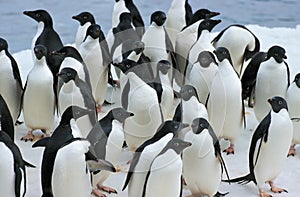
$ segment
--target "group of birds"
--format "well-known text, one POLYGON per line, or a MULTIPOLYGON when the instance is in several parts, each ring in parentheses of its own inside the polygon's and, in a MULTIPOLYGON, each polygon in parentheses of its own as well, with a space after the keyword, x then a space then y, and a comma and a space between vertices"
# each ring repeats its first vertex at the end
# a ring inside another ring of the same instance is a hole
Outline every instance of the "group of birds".
POLYGON ((287 57, 283 47, 274 45, 266 52, 260 52, 260 40, 244 25, 232 25, 223 30, 214 39, 211 33, 213 28, 222 21, 211 19, 220 13, 201 8, 194 12, 187 0, 173 0, 168 12, 156 11, 151 16, 150 24, 147 28, 137 8, 132 0, 115 0, 112 18, 112 29, 105 35, 90 12, 84 12, 71 17, 79 23, 74 45, 64 45, 54 27, 50 14, 45 10, 24 11, 23 14, 38 22, 37 31, 32 41, 32 56, 34 64, 23 87, 17 63, 8 50, 8 43, 0 37, 0 191, 8 197, 26 195, 26 173, 25 166, 35 167, 23 159, 19 148, 15 143, 15 124, 22 124, 18 119, 22 110, 25 124, 29 131, 21 140, 28 141, 37 140, 32 131, 40 130, 44 133, 31 147, 44 147, 41 169, 41 177, 42 197, 62 197, 69 196, 84 197, 93 195, 100 197, 106 196, 103 192, 118 193, 115 189, 104 186, 104 182, 112 172, 121 171, 117 166, 124 148, 127 147, 133 154, 122 190, 128 189, 128 197, 144 197, 159 196, 170 197, 181 196, 183 184, 190 190, 193 196, 225 196, 217 191, 222 181, 245 183, 253 181, 258 187, 260 197, 272 196, 263 191, 262 187, 267 181, 275 193, 288 192, 284 189, 278 188, 272 182, 278 175, 288 155, 295 155, 295 144, 300 143, 300 114, 299 110, 300 88, 300 74, 290 83, 289 67, 285 61, 287 57), (244 102, 248 99, 248 107, 254 107, 254 112, 259 123, 252 137, 249 150, 249 175, 231 179, 221 152, 220 139, 230 140, 230 146, 223 152, 234 155, 235 149, 234 145, 246 125, 244 102), (102 106, 105 102, 108 84, 119 89, 120 106, 113 107, 98 120, 98 113, 103 113, 102 106), (56 128, 54 122, 56 115, 60 121, 56 128), (113 78, 112 69, 116 71, 118 78, 113 78), (223 172, 227 175, 224 181, 223 172))

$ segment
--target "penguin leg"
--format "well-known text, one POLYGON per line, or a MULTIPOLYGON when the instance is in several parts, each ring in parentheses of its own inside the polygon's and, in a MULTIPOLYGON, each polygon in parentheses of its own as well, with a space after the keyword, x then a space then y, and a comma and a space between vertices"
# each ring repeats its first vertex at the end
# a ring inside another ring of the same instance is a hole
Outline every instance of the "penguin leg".
POLYGON ((282 193, 283 192, 287 193, 289 192, 285 189, 276 187, 273 182, 274 181, 269 181, 269 184, 271 188, 271 191, 275 193, 282 193))
POLYGON ((261 189, 259 189, 259 191, 260 197, 272 197, 272 195, 266 193, 261 189))
POLYGON ((104 191, 110 194, 113 193, 117 194, 117 191, 115 189, 105 186, 98 184, 97 183, 97 188, 100 190, 104 191))
POLYGON ((234 154, 234 145, 232 142, 229 147, 222 152, 228 153, 227 154, 227 155, 232 154, 234 154))
POLYGON ((21 138, 21 140, 26 142, 29 141, 33 141, 35 137, 33 134, 33 130, 29 130, 31 131, 27 131, 29 132, 24 136, 21 138))
POLYGON ((102 110, 102 105, 101 104, 97 104, 96 111, 97 109, 97 113, 100 113, 102 110))
POLYGON ((94 196, 101 197, 105 197, 107 196, 98 190, 97 189, 93 189, 91 194, 95 195, 94 196))
POLYGON ((290 156, 295 156, 296 155, 295 144, 294 144, 290 146, 290 148, 289 152, 287 156, 289 157, 290 156))

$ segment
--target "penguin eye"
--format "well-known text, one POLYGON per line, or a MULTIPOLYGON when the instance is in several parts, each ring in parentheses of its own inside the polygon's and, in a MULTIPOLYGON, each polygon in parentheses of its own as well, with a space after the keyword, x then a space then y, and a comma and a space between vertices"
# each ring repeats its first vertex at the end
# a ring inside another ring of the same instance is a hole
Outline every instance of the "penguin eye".
POLYGON ((274 57, 275 55, 277 58, 278 54, 279 53, 274 53, 274 57))
POLYGON ((75 114, 78 115, 80 114, 80 111, 75 111, 75 114))
POLYGON ((40 14, 38 13, 34 16, 39 17, 40 17, 40 14))
POLYGON ((179 143, 178 144, 177 142, 173 144, 177 147, 179 146, 179 143))
POLYGON ((193 91, 191 89, 187 92, 192 93, 193 91))
POLYGON ((120 117, 123 115, 121 113, 117 113, 117 116, 120 117))
POLYGON ((180 126, 176 125, 174 127, 175 129, 179 129, 177 128, 180 126))
POLYGON ((83 19, 88 19, 88 16, 83 16, 83 19))
POLYGON ((280 104, 278 105, 282 105, 283 102, 281 101, 277 102, 280 104))
POLYGON ((70 77, 71 75, 71 73, 67 73, 67 76, 70 77))
POLYGON ((208 21, 205 25, 208 27, 210 24, 208 21))
POLYGON ((128 68, 130 68, 130 65, 128 64, 125 66, 128 68))
POLYGON ((200 127, 204 128, 206 126, 202 123, 201 122, 200 127))

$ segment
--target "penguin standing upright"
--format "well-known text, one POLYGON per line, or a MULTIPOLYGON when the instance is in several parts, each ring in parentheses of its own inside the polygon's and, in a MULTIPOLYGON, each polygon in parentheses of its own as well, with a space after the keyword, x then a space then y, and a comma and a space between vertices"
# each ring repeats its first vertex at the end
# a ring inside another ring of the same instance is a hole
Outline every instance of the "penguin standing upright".
POLYGON ((4 99, 0 93, 0 130, 7 133, 12 140, 14 141, 14 125, 12 117, 8 107, 4 99))
MULTIPOLYGON (((64 196, 75 196, 82 197, 91 195, 92 189, 90 179, 89 171, 87 167, 86 160, 96 160, 96 157, 88 151, 89 142, 83 141, 81 138, 75 137, 79 131, 75 130, 79 128, 71 126, 71 120, 75 119, 76 120, 89 113, 89 110, 81 108, 77 106, 69 106, 64 112, 58 126, 50 137, 44 138, 36 142, 32 147, 45 147, 43 154, 41 170, 41 182, 43 194, 42 196, 48 197, 57 196, 61 197, 64 196)), ((115 170, 111 165, 107 166, 113 171, 115 170)))
POLYGON ((218 189, 221 183, 222 173, 224 170, 229 178, 225 163, 222 157, 220 144, 212 128, 207 120, 203 118, 197 118, 193 120, 192 129, 186 135, 185 140, 191 142, 193 145, 189 147, 183 151, 183 176, 188 187, 192 194, 192 195, 197 196, 206 195, 210 197, 214 196, 218 193, 218 189))
MULTIPOLYGON (((50 69, 52 72, 54 77, 55 77, 59 70, 60 65, 63 60, 63 58, 59 56, 55 55, 52 55, 51 52, 56 51, 62 48, 63 44, 57 32, 54 30, 53 25, 53 21, 49 13, 45 10, 36 10, 32 11, 24 11, 23 14, 28 16, 38 22, 37 32, 32 41, 32 47, 31 45, 32 51, 36 45, 44 45, 46 48, 48 52, 46 55, 47 64, 48 64, 50 69)), ((33 55, 33 59, 35 59, 35 55, 33 55)))
POLYGON ((285 49, 279 46, 274 46, 270 47, 267 53, 267 59, 263 62, 261 64, 258 70, 255 87, 255 96, 254 109, 255 115, 258 121, 260 121, 269 113, 270 107, 266 101, 270 98, 274 96, 280 96, 284 98, 286 97, 286 92, 288 87, 290 83, 290 74, 288 64, 283 60, 287 58, 285 49))
MULTIPOLYGON (((9 197, 16 197, 25 196, 27 187, 26 182, 26 171, 25 167, 36 167, 31 164, 23 160, 22 155, 18 146, 16 145, 8 134, 11 131, 4 131, 2 125, 0 125, 0 157, 1 161, 0 166, 0 188, 2 195, 9 197)), ((3 117, 0 115, 1 123, 3 117)), ((13 127, 13 124, 10 126, 13 127)))
MULTIPOLYGON (((197 118, 204 118, 208 120, 208 113, 206 108, 205 105, 200 102, 198 96, 196 89, 193 86, 189 85, 183 85, 180 91, 180 96, 181 100, 176 109, 175 112, 173 119, 174 120, 185 123, 191 125, 194 119, 197 118)), ((182 131, 178 135, 180 139, 184 139, 185 134, 190 130, 190 126, 189 128, 186 128, 182 131)))
POLYGON ((111 59, 109 51, 108 46, 103 33, 100 26, 95 24, 89 26, 87 30, 85 39, 79 47, 79 51, 82 57, 82 58, 86 65, 89 72, 93 96, 96 102, 97 108, 98 113, 101 111, 101 107, 105 99, 110 68, 111 59))
POLYGON ((181 181, 182 173, 182 163, 181 154, 184 149, 192 145, 190 142, 187 142, 177 138, 174 138, 168 142, 168 143, 158 155, 152 162, 145 181, 144 186, 143 197, 159 196, 170 197, 180 196, 182 191, 181 181), (161 187, 163 184, 163 190, 161 187))
MULTIPOLYGON (((87 138, 91 144, 95 152, 95 156, 99 159, 105 160, 111 162, 115 167, 120 160, 121 155, 122 151, 122 147, 125 139, 124 138, 123 124, 126 119, 135 115, 132 113, 128 112, 122 108, 114 108, 107 113, 104 117, 95 124, 93 128, 88 135, 87 138)), ((111 193, 117 193, 115 189, 103 186, 103 182, 109 177, 110 173, 106 171, 101 171, 93 177, 94 182, 97 188, 97 189, 105 191, 111 193)))
POLYGON ((167 144, 170 140, 179 135, 181 131, 189 126, 188 124, 182 123, 172 120, 168 120, 163 123, 152 138, 146 141, 140 146, 137 149, 134 153, 132 161, 130 164, 129 170, 123 187, 123 191, 128 185, 128 196, 132 196, 141 197, 143 192, 143 188, 141 187, 141 183, 144 183, 147 175, 147 173, 150 167, 151 163, 154 159, 162 150, 167 144))
POLYGON ((93 15, 89 12, 81 12, 80 14, 73 16, 72 15, 72 19, 77 20, 80 24, 77 30, 76 36, 75 39, 75 46, 77 49, 84 40, 85 39, 87 30, 90 25, 95 24, 95 20, 93 15))
POLYGON ((0 38, 0 93, 5 101, 8 107, 10 112, 13 119, 13 122, 16 123, 21 111, 21 99, 23 91, 23 87, 21 78, 19 70, 17 63, 11 54, 9 53, 8 48, 8 44, 6 40, 2 38, 0 38))
POLYGON ((215 48, 220 47, 224 47, 228 49, 231 55, 233 65, 236 72, 241 76, 244 68, 243 69, 244 61, 248 60, 249 59, 260 50, 260 44, 259 40, 249 29, 242 25, 239 25, 235 24, 237 25, 232 25, 226 28, 222 31, 214 38, 212 42, 215 48))
POLYGON ((289 112, 290 116, 293 121, 293 137, 292 144, 290 149, 289 154, 290 155, 294 156, 296 154, 295 145, 296 144, 300 144, 300 124, 299 119, 300 115, 299 111, 300 87, 300 73, 299 73, 295 76, 294 80, 288 88, 286 97, 288 105, 289 112))
POLYGON ((241 132, 243 128, 244 107, 241 93, 242 93, 240 80, 231 63, 230 53, 227 49, 223 47, 219 47, 214 51, 219 61, 219 67, 217 72, 212 82, 210 95, 209 95, 207 107, 209 116, 209 119, 213 129, 215 131, 218 138, 224 138, 230 140, 231 143, 229 148, 226 149, 227 154, 234 154, 234 144, 241 132))
POLYGON ((184 27, 189 23, 193 15, 191 6, 189 5, 188 0, 173 0, 169 9, 167 13, 166 28, 167 31, 171 41, 174 47, 175 47, 175 45, 177 33, 179 33, 182 29, 184 27))
POLYGON ((56 102, 55 93, 54 78, 47 64, 46 59, 47 51, 46 47, 40 45, 34 46, 34 51, 36 58, 34 65, 28 75, 24 90, 23 97, 23 111, 25 124, 29 130, 27 135, 26 135, 20 139, 25 141, 34 139, 33 130, 40 129, 47 134, 50 134, 54 125, 54 121, 56 102))
POLYGON ((186 77, 187 81, 186 83, 193 85, 196 89, 199 96, 199 99, 201 103, 206 104, 207 99, 209 95, 212 81, 218 69, 217 63, 215 59, 215 57, 211 52, 207 51, 203 51, 199 53, 197 61, 192 65, 190 73, 186 77))
POLYGON ((185 26, 177 35, 176 38, 175 50, 176 54, 176 59, 178 67, 181 73, 184 73, 186 65, 186 61, 190 50, 193 45, 197 40, 197 33, 198 27, 200 23, 203 19, 210 18, 211 18, 220 14, 220 13, 211 11, 206 9, 198 9, 192 16, 190 23, 185 26))
POLYGON ((250 173, 245 176, 229 180, 228 182, 248 183, 252 181, 256 184, 259 190, 260 196, 272 196, 263 192, 263 187, 266 182, 271 186, 271 192, 278 193, 287 192, 287 190, 276 187, 273 182, 279 174, 282 168, 287 157, 291 141, 293 137, 293 125, 288 112, 288 108, 287 103, 285 99, 281 97, 276 96, 268 100, 272 108, 271 110, 258 125, 252 137, 249 150, 249 167, 250 173))

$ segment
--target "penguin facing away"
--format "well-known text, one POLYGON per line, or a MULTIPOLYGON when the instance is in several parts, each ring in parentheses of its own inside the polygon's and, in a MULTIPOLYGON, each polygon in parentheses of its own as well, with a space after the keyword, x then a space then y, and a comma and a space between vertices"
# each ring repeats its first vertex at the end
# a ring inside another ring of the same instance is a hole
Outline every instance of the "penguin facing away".
POLYGON ((134 26, 136 31, 141 39, 145 31, 145 25, 141 15, 140 14, 140 13, 136 6, 133 2, 133 0, 123 0, 125 1, 125 5, 128 10, 129 10, 132 17, 132 23, 134 26))
POLYGON ((288 156, 295 156, 296 152, 295 148, 295 144, 300 144, 300 127, 299 120, 300 114, 298 109, 299 109, 300 89, 300 73, 297 73, 293 81, 288 88, 286 97, 288 105, 289 113, 293 123, 293 138, 292 143, 288 156))
POLYGON ((36 45, 34 51, 36 56, 36 60, 33 67, 27 76, 27 80, 24 88, 23 99, 23 107, 24 121, 26 126, 29 130, 27 134, 20 139, 25 141, 29 140, 32 141, 34 138, 33 131, 37 129, 41 129, 46 135, 50 133, 54 125, 54 121, 56 102, 55 94, 54 79, 52 74, 47 64, 46 60, 47 48, 41 45, 36 45))
POLYGON ((88 28, 91 24, 95 24, 95 19, 93 15, 89 12, 81 12, 80 14, 72 16, 72 19, 77 20, 80 24, 77 30, 77 31, 75 39, 75 46, 77 49, 84 40, 86 35, 86 32, 88 28))
POLYGON ((183 151, 183 176, 188 187, 194 196, 198 196, 205 195, 212 197, 218 193, 218 189, 221 183, 222 175, 223 171, 225 171, 228 179, 229 177, 227 169, 221 153, 221 148, 218 139, 209 123, 206 119, 202 118, 197 118, 193 120, 192 129, 186 135, 185 140, 191 142, 193 145, 189 147, 183 151))
POLYGON ((212 82, 210 95, 208 99, 207 106, 209 117, 210 123, 215 131, 218 138, 223 138, 231 141, 230 147, 224 150, 227 154, 234 154, 234 143, 238 138, 245 124, 244 107, 241 92, 242 94, 241 84, 240 80, 231 63, 230 53, 227 49, 223 47, 219 47, 214 51, 219 61, 218 70, 212 82))
MULTIPOLYGON (((24 197, 26 193, 26 187, 27 189, 26 180, 26 171, 25 167, 36 168, 33 165, 25 161, 22 157, 19 147, 16 145, 8 134, 10 131, 5 131, 1 129, 3 128, 0 124, 0 157, 1 161, 0 168, 0 187, 1 193, 7 196, 24 197)), ((13 127, 13 124, 10 126, 13 127)))
POLYGON ((286 97, 286 92, 288 87, 290 83, 290 73, 288 65, 283 59, 287 59, 286 53, 285 49, 280 46, 275 45, 270 47, 267 53, 267 59, 262 62, 258 70, 255 87, 255 98, 254 109, 255 115, 258 121, 260 121, 269 113, 270 107, 266 101, 270 98, 274 96, 280 96, 284 98, 286 97))
POLYGON ((0 130, 7 133, 10 138, 14 141, 14 130, 15 132, 13 120, 11 114, 7 105, 1 94, 0 95, 0 130))
POLYGON ((0 38, 0 93, 5 101, 8 107, 10 112, 13 119, 13 122, 16 123, 21 111, 21 99, 23 91, 23 87, 21 78, 19 70, 17 63, 13 57, 8 50, 8 44, 6 40, 2 38, 0 38))
MULTIPOLYGON (((120 159, 122 151, 122 147, 125 139, 124 138, 123 124, 126 119, 135 115, 132 113, 128 112, 122 108, 114 108, 108 112, 106 116, 105 116, 95 124, 93 128, 88 135, 87 139, 91 144, 95 153, 94 154, 97 158, 108 161, 115 166, 117 165, 120 159)), ((111 193, 118 193, 115 189, 103 186, 103 182, 109 177, 110 173, 106 171, 101 171, 93 177, 97 189, 111 193)))
POLYGON ((145 181, 147 173, 151 164, 153 160, 162 150, 171 139, 178 136, 181 131, 189 126, 188 124, 172 120, 168 120, 163 123, 152 138, 146 141, 140 146, 135 150, 132 161, 130 165, 124 185, 123 190, 128 186, 128 196, 142 196, 143 189, 140 185, 145 181))
POLYGON ((287 157, 290 145, 293 135, 293 125, 288 112, 288 108, 286 100, 283 97, 276 96, 268 100, 272 108, 271 110, 259 124, 256 129, 252 137, 250 145, 249 154, 249 167, 250 173, 244 176, 226 181, 227 182, 236 182, 242 184, 246 184, 252 181, 256 184, 259 190, 260 196, 272 196, 263 192, 263 185, 267 182, 271 187, 271 192, 278 193, 287 192, 287 190, 279 188, 275 186, 273 181, 277 177, 281 170, 287 157))
POLYGON ((168 142, 168 143, 163 149, 155 158, 152 162, 150 167, 144 184, 143 197, 158 196, 171 197, 180 196, 182 187, 181 185, 182 165, 181 154, 184 149, 192 145, 190 142, 187 142, 177 138, 174 138, 168 142), (161 187, 163 184, 165 188, 161 189, 161 187))

